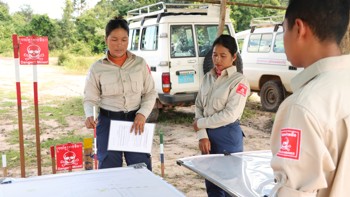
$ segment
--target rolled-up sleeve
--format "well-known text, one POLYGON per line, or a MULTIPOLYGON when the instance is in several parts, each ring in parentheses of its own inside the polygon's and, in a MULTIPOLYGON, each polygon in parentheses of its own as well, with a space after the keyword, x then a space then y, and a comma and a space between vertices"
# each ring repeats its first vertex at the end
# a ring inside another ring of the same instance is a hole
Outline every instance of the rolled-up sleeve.
POLYGON ((327 176, 333 176, 335 168, 335 164, 325 144, 327 132, 327 126, 319 123, 311 112, 301 106, 295 104, 286 108, 281 105, 276 117, 271 137, 271 148, 273 156, 271 163, 277 183, 273 191, 275 191, 275 196, 302 197, 316 196, 318 190, 329 186, 327 182, 327 176), (293 136, 288 137, 287 135, 293 136))

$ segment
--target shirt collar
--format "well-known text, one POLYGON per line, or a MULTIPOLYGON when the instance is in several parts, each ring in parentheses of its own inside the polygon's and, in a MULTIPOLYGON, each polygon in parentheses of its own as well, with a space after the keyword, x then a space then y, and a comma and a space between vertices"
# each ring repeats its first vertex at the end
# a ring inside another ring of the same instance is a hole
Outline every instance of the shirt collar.
MULTIPOLYGON (((237 72, 236 66, 231 66, 222 71, 221 76, 229 75, 228 76, 230 77, 233 73, 237 72)), ((216 75, 215 67, 213 67, 210 71, 213 76, 217 76, 216 75)))
POLYGON ((307 83, 318 75, 324 72, 340 69, 345 68, 350 66, 349 64, 350 60, 350 55, 344 55, 340 56, 337 56, 325 58, 319 60, 302 71, 291 80, 291 87, 293 92, 299 89, 303 86, 307 84, 307 83))
MULTIPOLYGON (((127 58, 125 62, 128 61, 130 60, 128 59, 135 59, 136 55, 133 53, 129 51, 127 51, 126 54, 127 54, 127 58)), ((111 63, 113 62, 109 60, 108 57, 108 50, 107 50, 103 58, 103 61, 107 61, 107 62, 111 63)))

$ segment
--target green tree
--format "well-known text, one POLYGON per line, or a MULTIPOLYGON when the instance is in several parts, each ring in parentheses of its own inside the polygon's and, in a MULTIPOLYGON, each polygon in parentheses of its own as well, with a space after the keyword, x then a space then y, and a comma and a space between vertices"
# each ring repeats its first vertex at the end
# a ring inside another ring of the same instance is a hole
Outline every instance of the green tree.
POLYGON ((87 4, 86 0, 73 0, 73 5, 76 18, 77 17, 79 16, 85 11, 87 4))
MULTIPOLYGON (((283 15, 284 11, 273 9, 259 8, 243 6, 238 6, 234 5, 236 6, 231 6, 231 14, 230 16, 232 20, 235 27, 236 32, 242 31, 250 28, 250 23, 251 19, 258 17, 274 16, 279 15, 283 15)), ((271 5, 280 6, 280 1, 276 0, 259 0, 259 4, 271 5)), ((255 2, 251 2, 249 3, 253 3, 255 2)), ((257 3, 256 0, 255 3, 257 3)), ((281 1, 284 2, 283 0, 281 1)))
POLYGON ((14 28, 12 23, 12 19, 9 13, 9 8, 7 4, 0 1, 0 54, 3 53, 8 52, 12 50, 12 33, 14 33, 14 28))
POLYGON ((61 39, 63 45, 69 47, 75 40, 75 26, 74 21, 75 19, 73 18, 74 6, 71 0, 65 0, 65 6, 63 10, 63 14, 62 19, 59 23, 60 28, 59 32, 59 36, 61 39))
POLYGON ((82 13, 82 15, 77 18, 75 24, 76 24, 77 40, 84 43, 91 49, 93 53, 99 53, 103 52, 105 48, 104 39, 104 29, 107 22, 114 16, 119 14, 118 10, 113 9, 109 1, 101 0, 95 7, 82 13))
POLYGON ((30 22, 32 18, 33 14, 33 10, 30 5, 26 4, 25 4, 21 6, 20 7, 21 11, 19 11, 19 15, 20 14, 25 18, 26 22, 30 22))

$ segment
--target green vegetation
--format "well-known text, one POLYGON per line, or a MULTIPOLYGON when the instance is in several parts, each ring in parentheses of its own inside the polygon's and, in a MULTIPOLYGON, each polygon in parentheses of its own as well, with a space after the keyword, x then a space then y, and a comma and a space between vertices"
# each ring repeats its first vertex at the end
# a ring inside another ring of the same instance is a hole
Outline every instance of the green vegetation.
POLYGON ((166 110, 161 110, 159 115, 158 120, 159 123, 178 124, 186 125, 187 126, 192 124, 194 116, 194 113, 187 113, 176 111, 173 109, 170 109, 166 110))
MULTIPOLYGON (((45 131, 48 132, 55 132, 54 129, 62 129, 69 124, 67 122, 67 117, 72 116, 82 117, 84 116, 81 97, 56 97, 54 98, 48 98, 49 102, 46 102, 43 106, 39 106, 40 124, 41 132, 45 131), (49 120, 57 123, 57 128, 53 128, 42 120, 49 120)), ((36 166, 36 149, 35 138, 34 115, 34 107, 32 106, 23 110, 24 142, 25 150, 26 166, 36 166)), ((59 144, 82 142, 84 138, 92 137, 91 134, 81 135, 77 135, 75 129, 56 136, 53 138, 48 138, 41 143, 42 152, 46 152, 48 154, 42 154, 42 166, 51 166, 51 160, 49 152, 51 146, 59 144)), ((7 114, 0 117, 0 121, 10 121, 12 125, 17 125, 17 113, 13 111, 17 101, 11 101, 0 102, 1 114, 7 114)), ((20 155, 18 148, 14 148, 16 150, 9 149, 0 153, 7 155, 8 167, 12 168, 20 165, 19 161, 20 155)), ((19 132, 17 128, 7 133, 5 142, 8 142, 11 147, 18 145, 19 132)), ((4 96, 1 98, 8 98, 12 96, 10 94, 0 93, 0 96, 4 96)))
POLYGON ((63 98, 56 98, 54 102, 46 103, 45 104, 45 105, 39 107, 40 114, 41 114, 40 118, 44 120, 53 120, 57 121, 60 125, 65 126, 69 125, 68 124, 66 118, 66 117, 71 116, 80 116, 80 117, 84 116, 84 114, 82 104, 82 98, 80 97, 71 97, 67 98, 61 97, 63 98))
MULTIPOLYGON (((61 19, 52 19, 45 15, 34 14, 32 8, 28 5, 21 6, 20 11, 10 14, 8 5, 0 0, 0 56, 12 56, 12 32, 22 36, 36 35, 39 36, 48 36, 49 42, 50 56, 59 55, 63 52, 67 54, 82 56, 90 56, 94 54, 102 54, 106 47, 104 42, 105 26, 108 20, 116 16, 126 16, 127 11, 143 6, 159 2, 159 0, 141 0, 130 2, 130 0, 101 0, 92 8, 87 8, 87 0, 66 0, 61 19)), ((258 8, 239 6, 230 6, 231 10, 231 17, 237 32, 248 29, 251 18, 274 15, 283 13, 283 11, 262 8, 258 8)), ((247 3, 271 5, 285 5, 286 0, 261 0, 258 2, 255 0, 243 1, 247 3)), ((171 3, 192 3, 188 1, 165 0, 164 2, 171 3)), ((73 63, 82 63, 81 60, 73 60, 73 63)))
POLYGON ((102 57, 102 55, 98 55, 91 57, 76 56, 70 55, 66 53, 61 53, 58 57, 58 65, 63 66, 64 64, 64 67, 67 71, 68 69, 70 73, 82 74, 86 74, 90 66, 96 61, 102 57))

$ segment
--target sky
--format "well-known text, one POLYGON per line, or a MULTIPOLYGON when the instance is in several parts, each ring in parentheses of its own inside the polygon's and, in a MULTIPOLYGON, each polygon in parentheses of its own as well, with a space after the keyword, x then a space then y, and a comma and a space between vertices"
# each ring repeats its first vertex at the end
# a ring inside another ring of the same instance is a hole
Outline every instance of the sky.
MULTIPOLYGON (((50 18, 57 19, 61 19, 63 11, 63 9, 65 5, 65 0, 0 0, 5 3, 9 6, 11 14, 17 11, 20 11, 20 7, 25 4, 26 4, 30 5, 33 10, 34 15, 35 14, 47 14, 50 18)), ((94 6, 99 0, 86 0, 88 8, 90 8, 94 6)))

